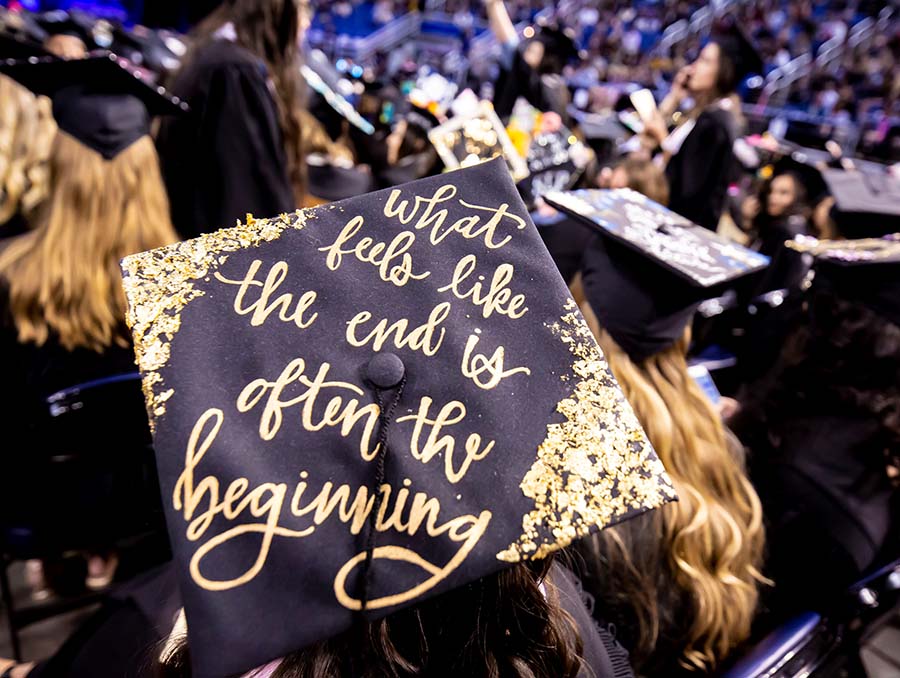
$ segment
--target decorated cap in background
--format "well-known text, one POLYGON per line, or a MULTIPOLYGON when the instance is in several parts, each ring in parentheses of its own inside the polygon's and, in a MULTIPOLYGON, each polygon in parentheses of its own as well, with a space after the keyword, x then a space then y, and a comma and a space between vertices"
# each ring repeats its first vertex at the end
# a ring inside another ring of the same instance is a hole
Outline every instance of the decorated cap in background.
POLYGON ((814 286, 825 286, 843 298, 861 303, 900 328, 900 232, 879 238, 866 238, 850 240, 818 240, 808 237, 800 236, 786 244, 794 250, 814 255, 814 286))
POLYGON ((347 630, 360 618, 374 619, 529 559, 541 558, 596 530, 661 505, 675 496, 672 487, 526 212, 502 159, 314 209, 249 223, 123 260, 129 319, 153 425, 161 485, 186 610, 192 661, 200 678, 237 674, 347 630))
POLYGON ((716 296, 738 278, 764 269, 770 263, 768 258, 708 231, 629 188, 609 190, 583 190, 548 194, 544 199, 548 204, 569 214, 596 231, 600 236, 593 240, 585 253, 583 276, 586 295, 600 323, 633 360, 639 362, 673 345, 682 335, 700 302, 716 296))
POLYGON ((861 170, 823 169, 822 175, 835 201, 832 217, 841 235, 848 238, 869 238, 900 232, 900 179, 891 175, 885 169, 879 172, 861 170))
POLYGON ((187 104, 167 94, 164 88, 151 85, 142 79, 129 63, 112 53, 83 59, 64 60, 52 57, 0 61, 0 73, 11 77, 36 94, 48 96, 53 100, 53 115, 60 129, 107 159, 115 157, 138 139, 149 134, 152 116, 183 113, 188 110, 187 104))

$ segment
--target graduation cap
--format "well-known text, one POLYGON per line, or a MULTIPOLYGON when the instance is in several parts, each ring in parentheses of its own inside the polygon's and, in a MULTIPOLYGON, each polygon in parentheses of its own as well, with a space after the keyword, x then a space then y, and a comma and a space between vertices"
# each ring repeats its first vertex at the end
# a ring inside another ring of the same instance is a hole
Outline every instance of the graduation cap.
POLYGON ((813 255, 815 276, 813 285, 828 288, 846 300, 857 301, 900 328, 900 232, 879 238, 865 238, 854 240, 819 240, 801 236, 786 244, 792 249, 813 255))
POLYGON ((13 34, 0 29, 0 59, 28 59, 34 57, 41 57, 50 56, 50 53, 39 42, 32 40, 25 36, 13 34))
POLYGON ((174 555, 184 602, 192 660, 197 678, 235 675, 379 617, 531 559, 540 559, 591 532, 665 503, 674 492, 521 202, 502 159, 478 166, 270 220, 255 220, 199 238, 126 258, 122 264, 130 325, 143 378, 174 555))
POLYGON ((87 13, 76 10, 71 11, 54 10, 36 16, 37 21, 50 37, 60 35, 67 35, 75 37, 81 40, 88 51, 98 48, 109 48, 113 41, 113 27, 107 20, 98 20, 87 13))
POLYGON ((525 161, 515 149, 503 124, 489 101, 481 101, 477 113, 470 116, 457 116, 429 131, 428 136, 445 166, 449 169, 472 166, 485 160, 502 157, 506 160, 510 173, 517 182, 528 176, 528 168, 525 161))
POLYGON ((536 199, 550 192, 567 190, 573 187, 583 174, 584 167, 578 164, 578 149, 582 148, 582 142, 567 128, 563 126, 555 130, 536 130, 529 146, 526 161, 530 175, 517 185, 527 205, 532 205, 536 199))
POLYGON ((342 167, 329 162, 316 162, 310 155, 307 165, 309 191, 312 196, 328 201, 339 200, 362 195, 374 189, 374 179, 371 173, 355 167, 342 167))
POLYGON ((900 232, 900 180, 884 171, 878 173, 860 170, 848 171, 837 169, 826 169, 822 171, 823 178, 835 200, 832 216, 841 234, 849 238, 860 238, 877 237, 887 234, 900 232))
POLYGON ((548 194, 543 198, 546 202, 594 229, 601 237, 595 238, 585 253, 583 276, 586 294, 602 325, 635 362, 640 362, 674 344, 683 332, 701 301, 717 296, 736 279, 763 269, 770 263, 767 257, 718 236, 630 189, 584 190, 548 194))
POLYGON ((14 79, 36 94, 48 96, 53 100, 53 114, 59 128, 108 159, 113 158, 138 139, 150 133, 151 116, 183 113, 188 110, 187 104, 176 97, 169 96, 163 88, 150 85, 124 60, 112 54, 77 60, 64 60, 51 57, 26 60, 7 60, 0 63, 0 72, 14 79))
POLYGON ((742 81, 750 75, 763 73, 764 67, 762 59, 750 40, 737 25, 730 23, 712 35, 712 41, 718 44, 723 55, 728 58, 734 68, 734 79, 733 87, 737 87, 742 81))

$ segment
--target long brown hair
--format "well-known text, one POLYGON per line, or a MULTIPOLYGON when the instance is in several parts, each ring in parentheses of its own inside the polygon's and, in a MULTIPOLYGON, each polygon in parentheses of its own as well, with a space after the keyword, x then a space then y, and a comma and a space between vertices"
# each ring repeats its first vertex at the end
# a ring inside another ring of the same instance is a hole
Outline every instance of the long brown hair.
POLYGON ((303 89, 300 71, 300 11, 308 11, 308 0, 227 0, 200 23, 195 32, 198 45, 210 40, 215 32, 228 22, 233 23, 238 43, 265 63, 274 85, 279 120, 286 151, 289 176, 293 185, 297 204, 301 204, 305 190, 304 151, 300 111, 303 107, 303 89))
POLYGON ((87 348, 100 352, 114 344, 128 346, 124 315, 125 304, 119 261, 127 255, 161 246, 178 240, 169 218, 169 205, 162 182, 155 147, 150 137, 143 137, 109 161, 65 133, 58 132, 50 154, 50 195, 36 216, 34 230, 13 240, 0 256, 0 273, 9 288, 9 308, 20 342, 43 345, 53 332, 66 349, 87 348))
POLYGON ((638 628, 630 653, 637 667, 650 658, 662 634, 677 629, 681 664, 688 669, 709 670, 748 637, 758 602, 758 583, 765 581, 760 571, 764 545, 761 504, 745 473, 741 458, 729 449, 719 415, 689 375, 685 358, 690 336, 689 328, 676 344, 636 365, 603 329, 597 337, 612 370, 676 487, 680 500, 651 513, 640 525, 614 527, 595 535, 590 545, 600 570, 596 575, 612 601, 600 599, 603 606, 627 607, 638 628), (677 611, 667 607, 687 606, 677 611))
MULTIPOLYGON (((576 678, 581 668, 582 642, 572 619, 559 605, 559 594, 548 575, 550 559, 541 562, 521 564, 377 621, 365 623, 341 635, 289 655, 272 674, 272 678, 403 678, 426 675, 525 678, 576 678)), ((159 670, 159 678, 187 678, 190 674, 189 648, 183 638, 173 651, 167 651, 159 670)))
POLYGON ((0 225, 4 224, 18 212, 28 216, 47 196, 49 174, 47 164, 50 149, 56 130, 49 99, 36 96, 10 78, 0 75, 0 225))

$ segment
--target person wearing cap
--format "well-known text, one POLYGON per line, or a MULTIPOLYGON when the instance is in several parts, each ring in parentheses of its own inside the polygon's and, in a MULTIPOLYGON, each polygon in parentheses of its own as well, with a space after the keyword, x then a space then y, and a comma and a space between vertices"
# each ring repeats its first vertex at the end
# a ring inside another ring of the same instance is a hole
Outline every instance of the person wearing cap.
POLYGON ((137 360, 143 372, 184 615, 160 656, 168 675, 204 678, 238 675, 304 676, 531 675, 542 678, 632 675, 627 660, 610 637, 592 624, 572 575, 549 559, 579 538, 672 501, 675 493, 530 221, 502 157, 482 164, 309 210, 263 219, 123 260, 137 360))
POLYGON ((714 232, 725 207, 727 190, 734 172, 733 144, 738 135, 741 116, 740 101, 736 93, 739 86, 749 74, 762 72, 762 63, 749 41, 735 26, 714 35, 702 50, 694 63, 679 71, 666 98, 660 106, 658 117, 645 125, 645 132, 655 144, 661 146, 668 161, 666 169, 671 191, 670 206, 675 212, 714 232), (675 114, 684 101, 690 98, 693 102, 692 109, 682 117, 682 121, 670 135, 664 119, 675 114))
POLYGON ((292 211, 303 202, 304 183, 300 97, 302 90, 298 51, 300 37, 309 18, 309 4, 304 0, 226 0, 194 29, 194 45, 170 88, 191 106, 192 114, 162 123, 157 141, 175 226, 182 237, 192 237, 234 224, 248 214, 275 214, 292 211))
POLYGON ((503 49, 500 65, 500 75, 497 81, 493 101, 496 112, 504 120, 511 115, 517 99, 522 96, 541 112, 555 112, 567 121, 570 99, 567 86, 562 76, 563 68, 578 56, 578 50, 572 37, 560 27, 541 26, 523 45, 502 0, 484 0, 491 29, 503 49))
POLYGON ((577 548, 585 563, 582 575, 585 590, 597 599, 597 619, 614 624, 638 675, 667 676, 710 671, 721 664, 733 649, 747 639, 756 613, 764 539, 761 504, 743 468, 743 462, 712 404, 691 377, 686 363, 691 321, 700 301, 765 265, 765 257, 725 241, 628 189, 553 193, 546 199, 596 231, 584 254, 582 272, 585 297, 599 324, 598 343, 676 486, 680 501, 595 535, 577 548))
POLYGON ((893 235, 877 239, 818 241, 808 238, 791 244, 814 258, 812 283, 804 295, 805 307, 791 328, 778 363, 746 388, 740 398, 741 408, 729 423, 751 451, 751 477, 763 500, 771 540, 766 571, 776 584, 768 602, 771 623, 777 623, 798 612, 813 609, 824 612, 844 606, 844 590, 871 570, 900 556, 896 477, 900 462, 900 275, 900 239, 893 235))
MULTIPOLYGON (((149 135, 152 115, 181 113, 183 109, 155 88, 138 79, 127 64, 109 56, 73 61, 52 58, 0 62, 0 72, 38 94, 50 97, 58 129, 49 154, 49 194, 27 233, 4 242, 0 256, 0 329, 6 384, 0 395, 0 409, 6 429, 40 446, 43 400, 56 391, 92 380, 133 371, 133 351, 123 324, 125 303, 118 260, 127 254, 177 240, 168 215, 168 204, 152 139, 149 135)), ((93 556, 89 562, 89 586, 108 585, 116 559, 93 556)), ((19 463, 28 468, 28 458, 6 457, 4 477, 12 477, 19 463)), ((4 516, 15 506, 15 487, 3 488, 4 516)))

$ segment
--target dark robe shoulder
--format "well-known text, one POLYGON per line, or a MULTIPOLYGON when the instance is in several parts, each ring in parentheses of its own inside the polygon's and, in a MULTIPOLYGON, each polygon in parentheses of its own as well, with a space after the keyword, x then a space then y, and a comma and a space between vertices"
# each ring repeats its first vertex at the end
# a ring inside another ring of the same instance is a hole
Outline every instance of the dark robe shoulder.
POLYGON ((164 179, 170 197, 173 222, 179 233, 186 238, 233 225, 249 213, 259 217, 271 217, 294 210, 296 206, 288 170, 285 147, 276 103, 263 62, 241 47, 226 40, 214 40, 200 47, 172 84, 172 91, 191 105, 191 114, 164 120, 158 136, 158 147, 164 179))
POLYGON ((0 278, 0 357, 3 373, 3 387, 0 391, 0 421, 8 433, 23 434, 39 425, 45 406, 46 397, 66 388, 104 377, 137 372, 132 347, 112 346, 100 353, 86 348, 67 350, 53 333, 43 345, 21 342, 9 309, 10 296, 8 283, 0 278))
POLYGON ((551 109, 548 95, 541 77, 537 70, 524 61, 521 44, 512 55, 512 61, 509 68, 501 67, 500 74, 496 83, 494 95, 494 106, 499 118, 506 119, 511 115, 517 99, 521 97, 527 100, 532 106, 541 111, 546 111, 551 109))
POLYGON ((679 151, 670 160, 666 172, 670 185, 670 209, 709 230, 715 231, 724 208, 728 186, 733 174, 735 162, 732 149, 735 127, 733 115, 721 109, 709 109, 700 114, 693 128, 684 141, 679 151))
POLYGON ((555 563, 551 570, 550 579, 559 596, 559 604, 568 614, 576 626, 583 645, 582 658, 584 665, 579 676, 595 678, 633 678, 633 672, 630 665, 627 651, 618 643, 610 631, 595 622, 587 605, 586 595, 577 576, 573 572, 555 563))

